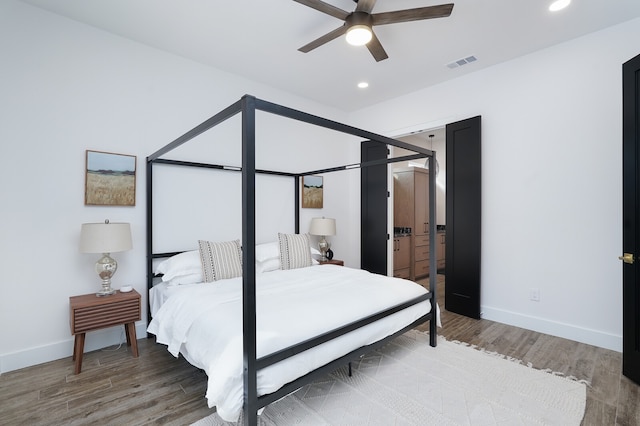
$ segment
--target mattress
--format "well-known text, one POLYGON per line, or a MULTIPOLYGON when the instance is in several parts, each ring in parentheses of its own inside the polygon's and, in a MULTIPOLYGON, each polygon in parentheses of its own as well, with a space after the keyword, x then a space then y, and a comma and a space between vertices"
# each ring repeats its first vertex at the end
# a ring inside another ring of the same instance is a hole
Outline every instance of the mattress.
MULTIPOLYGON (((366 271, 331 265, 324 265, 290 270, 282 270, 256 275, 256 342, 257 356, 261 357, 402 302, 420 296, 428 291, 421 286, 408 280, 372 274, 366 271)), ((158 343, 167 345, 170 353, 177 357, 181 354, 193 365, 204 370, 208 377, 206 397, 209 407, 216 407, 220 416, 226 421, 237 421, 243 406, 242 291, 242 278, 236 278, 208 283, 174 286, 158 285, 151 290, 150 297, 153 318, 147 331, 156 335, 158 343)), ((403 328, 430 311, 431 303, 427 300, 278 363, 258 371, 257 384, 258 396, 274 392, 285 384, 355 349, 375 342, 403 328)))

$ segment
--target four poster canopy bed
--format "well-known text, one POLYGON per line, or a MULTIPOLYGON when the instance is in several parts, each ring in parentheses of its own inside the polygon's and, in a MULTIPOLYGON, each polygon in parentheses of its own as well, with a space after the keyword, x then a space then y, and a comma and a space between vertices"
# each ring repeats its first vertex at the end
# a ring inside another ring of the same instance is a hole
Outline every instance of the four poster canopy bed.
MULTIPOLYGON (((429 290, 411 281, 374 274, 362 270, 332 265, 314 266, 308 234, 300 234, 300 177, 424 158, 433 159, 433 151, 245 95, 241 99, 167 145, 147 157, 147 266, 149 297, 149 332, 175 356, 181 354, 193 365, 204 370, 208 376, 207 399, 224 420, 237 421, 241 413, 245 424, 256 425, 259 410, 317 378, 367 353, 408 330, 429 321, 430 345, 436 347, 437 318, 435 250, 431 250, 429 290), (154 230, 153 193, 163 188, 154 188, 154 166, 159 164, 180 167, 195 167, 241 174, 242 234, 238 240, 220 242, 198 241, 199 250, 156 253, 154 249, 154 234, 180 231, 174 223, 170 229, 154 230), (296 173, 255 169, 256 110, 376 142, 406 149, 416 154, 400 157, 296 173), (276 175, 292 181, 295 234, 278 233, 270 243, 256 244, 256 201, 255 179, 258 174, 276 175), (160 157, 237 114, 241 114, 242 152, 241 164, 232 166, 164 159, 160 157)), ((430 245, 435 248, 436 227, 434 167, 430 167, 430 245)))

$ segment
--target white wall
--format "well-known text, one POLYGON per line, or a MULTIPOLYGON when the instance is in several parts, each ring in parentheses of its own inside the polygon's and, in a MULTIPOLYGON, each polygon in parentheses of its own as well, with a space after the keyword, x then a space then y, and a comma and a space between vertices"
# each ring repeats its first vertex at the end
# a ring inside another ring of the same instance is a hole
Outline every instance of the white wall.
MULTIPOLYGON (((146 327, 145 219, 145 157, 246 94, 343 122, 345 113, 126 40, 24 4, 8 0, 0 3, 0 157, 0 255, 2 272, 0 306, 0 372, 68 356, 72 353, 68 306, 69 296, 97 291, 100 283, 93 269, 97 256, 78 253, 80 223, 105 220, 131 222, 134 249, 113 255, 120 264, 112 285, 116 288, 129 283, 143 295, 143 320, 137 325, 138 337, 143 337, 146 327), (100 207, 84 205, 85 149, 137 155, 136 207, 100 207)), ((267 120, 266 127, 258 130, 260 166, 295 166, 293 172, 321 164, 337 166, 359 159, 359 144, 345 151, 343 140, 332 141, 322 132, 310 131, 267 120), (308 156, 309 146, 314 148, 314 156, 308 156), (293 138, 299 146, 287 146, 293 138)), ((359 265, 359 254, 350 248, 359 246, 359 231, 354 230, 351 207, 360 205, 352 200, 359 190, 355 177, 325 176, 325 209, 303 210, 301 231, 305 232, 311 217, 321 215, 337 217, 339 234, 331 239, 336 252, 350 265, 359 265)), ((231 124, 216 141, 218 148, 185 149, 185 159, 208 151, 233 162, 232 148, 240 139, 228 136, 236 129, 231 124)), ((87 334, 87 351, 118 342, 122 338, 120 330, 113 329, 87 334)), ((232 197, 227 188, 214 187, 211 196, 232 197)), ((216 205, 209 212, 212 223, 222 206, 216 205)), ((193 199, 203 196, 199 193, 191 193, 193 199)))
POLYGON ((640 20, 635 20, 390 101, 369 107, 352 115, 354 125, 387 134, 403 133, 396 129, 429 128, 429 123, 441 123, 482 115, 482 240, 481 307, 482 317, 620 351, 622 346, 622 285, 621 264, 617 258, 621 251, 622 208, 621 167, 622 161, 621 64, 640 53, 636 40, 640 39, 640 20), (529 301, 530 288, 540 289, 540 302, 529 301))

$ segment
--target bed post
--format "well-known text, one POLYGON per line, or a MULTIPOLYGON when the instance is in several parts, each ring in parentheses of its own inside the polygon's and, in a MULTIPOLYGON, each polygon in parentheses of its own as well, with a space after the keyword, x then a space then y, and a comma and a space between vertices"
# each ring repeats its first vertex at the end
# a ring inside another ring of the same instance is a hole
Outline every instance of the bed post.
POLYGON ((256 281, 255 270, 255 98, 246 94, 241 100, 242 110, 242 240, 243 262, 243 372, 244 394, 244 425, 257 426, 258 395, 257 390, 256 346, 256 302, 255 285, 256 281))
MULTIPOLYGON (((152 255, 153 251, 152 236, 152 217, 153 219, 152 210, 152 168, 153 164, 147 156, 146 163, 146 250, 147 272, 147 298, 149 298, 150 290, 153 285, 153 259, 152 255)), ((147 327, 151 321, 151 314, 150 303, 147 303, 147 327)), ((150 333, 146 333, 148 338, 152 336, 150 333)))
POLYGON ((432 294, 431 303, 431 308, 432 316, 429 322, 430 346, 435 347, 437 344, 437 300, 436 296, 437 284, 436 242, 437 235, 436 202, 436 179, 435 152, 428 158, 429 166, 428 172, 429 174, 429 242, 430 247, 429 286, 429 290, 432 294))
POLYGON ((298 234, 300 227, 300 176, 296 175, 294 179, 294 209, 295 233, 298 234))

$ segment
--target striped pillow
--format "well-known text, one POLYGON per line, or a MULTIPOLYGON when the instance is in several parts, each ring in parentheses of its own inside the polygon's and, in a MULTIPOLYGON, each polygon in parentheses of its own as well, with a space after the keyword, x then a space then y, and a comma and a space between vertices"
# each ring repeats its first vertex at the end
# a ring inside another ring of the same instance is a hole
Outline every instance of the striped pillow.
POLYGON ((223 242, 212 242, 199 240, 199 250, 202 267, 204 282, 209 282, 242 276, 242 254, 240 242, 239 240, 223 242))
POLYGON ((279 233, 278 235, 280 250, 280 257, 281 269, 285 270, 294 269, 311 266, 312 262, 309 235, 307 234, 287 234, 279 233))

